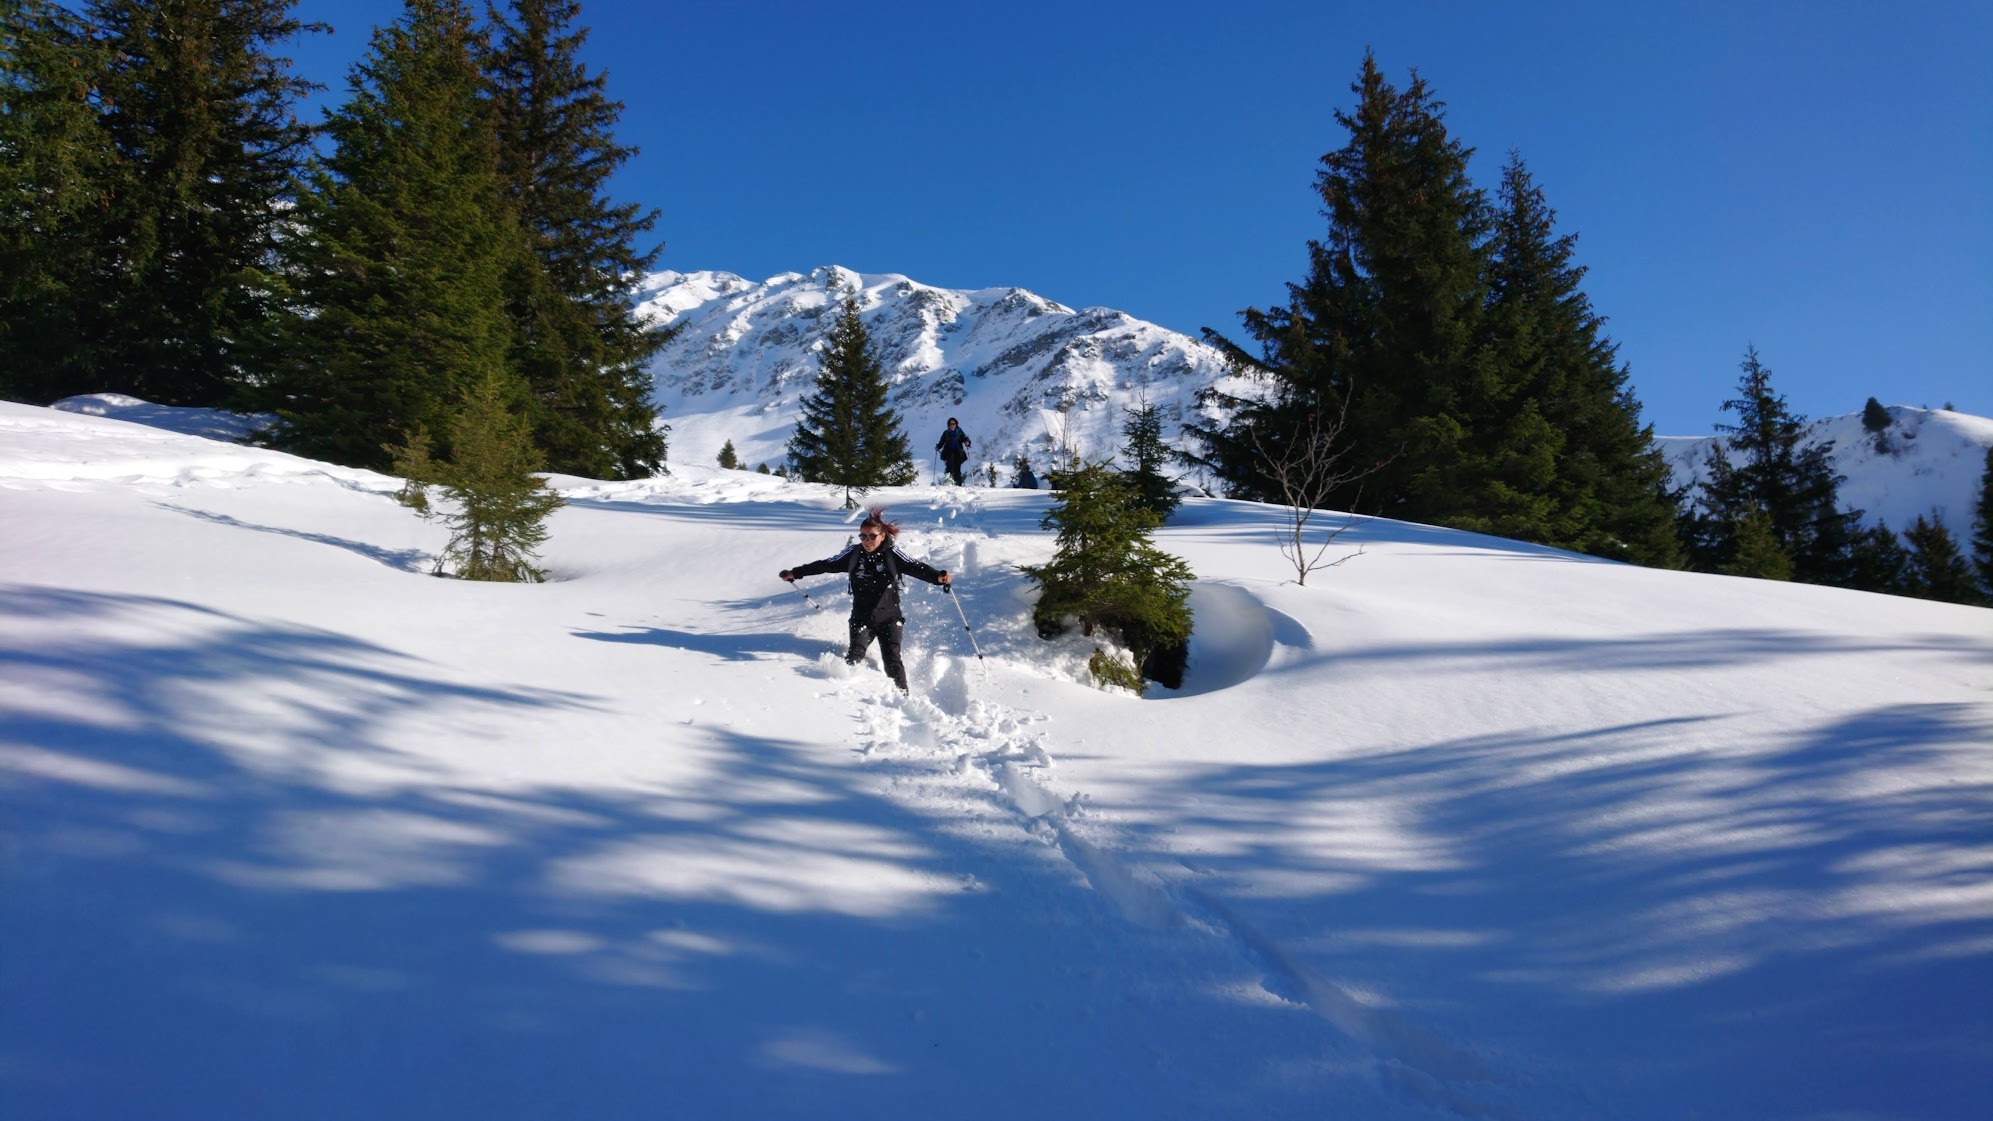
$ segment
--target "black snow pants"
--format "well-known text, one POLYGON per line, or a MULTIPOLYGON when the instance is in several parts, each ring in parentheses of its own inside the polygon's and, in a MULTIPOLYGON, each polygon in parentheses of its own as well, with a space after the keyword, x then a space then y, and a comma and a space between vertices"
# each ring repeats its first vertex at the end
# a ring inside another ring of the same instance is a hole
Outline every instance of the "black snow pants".
POLYGON ((908 684, 901 656, 904 621, 900 618, 870 622, 853 617, 849 624, 849 645, 845 660, 854 665, 862 661, 873 639, 878 638, 884 669, 898 688, 906 691, 908 684))

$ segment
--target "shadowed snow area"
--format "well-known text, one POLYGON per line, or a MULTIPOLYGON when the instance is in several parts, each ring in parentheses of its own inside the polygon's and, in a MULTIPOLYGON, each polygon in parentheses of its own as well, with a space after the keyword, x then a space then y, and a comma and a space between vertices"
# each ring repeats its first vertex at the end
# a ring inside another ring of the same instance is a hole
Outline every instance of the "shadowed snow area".
POLYGON ((561 478, 542 586, 481 585, 427 576, 444 532, 393 503, 394 479, 108 418, 0 403, 0 1118, 47 1119, 716 1117, 1019 1118, 1958 1119, 1983 1114, 1993 1071, 1993 611, 1824 589, 1636 568, 1435 528, 1362 518, 1341 539, 1363 554, 1298 586, 1276 547, 1279 509, 1194 497, 1156 540, 1192 565, 1197 625, 1185 689, 1140 699, 1087 682, 1088 638, 1037 639, 1023 565, 1051 556, 1047 493, 920 487, 882 491, 908 552, 952 571, 958 594, 907 583, 909 697, 842 656, 849 599, 840 577, 781 583, 777 571, 841 550, 857 526, 833 489, 695 466, 632 484, 561 478))

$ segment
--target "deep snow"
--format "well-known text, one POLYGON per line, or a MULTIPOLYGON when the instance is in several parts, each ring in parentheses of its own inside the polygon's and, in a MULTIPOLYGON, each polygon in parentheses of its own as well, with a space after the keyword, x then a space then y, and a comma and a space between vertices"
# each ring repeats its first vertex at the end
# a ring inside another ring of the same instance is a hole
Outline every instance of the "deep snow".
POLYGON ((909 585, 911 700, 834 657, 846 601, 835 579, 811 582, 818 612, 773 574, 841 546, 853 528, 832 490, 690 465, 641 484, 561 479, 545 586, 476 585, 426 576, 442 532, 393 504, 388 478, 102 418, 0 403, 0 870, 0 1114, 10 1118, 780 1117, 1959 1118, 1982 1115, 1993 1083, 1993 611, 1836 590, 1639 569, 1421 525, 1362 519, 1345 539, 1364 554, 1300 587, 1273 545, 1274 508, 1192 498, 1158 540, 1197 571, 1198 630, 1187 688, 1141 700, 1084 684, 1085 640, 1038 641, 1017 565, 1049 556, 1045 493, 922 488, 884 492, 910 551, 953 570, 984 658, 972 654, 953 606, 927 585, 909 585))

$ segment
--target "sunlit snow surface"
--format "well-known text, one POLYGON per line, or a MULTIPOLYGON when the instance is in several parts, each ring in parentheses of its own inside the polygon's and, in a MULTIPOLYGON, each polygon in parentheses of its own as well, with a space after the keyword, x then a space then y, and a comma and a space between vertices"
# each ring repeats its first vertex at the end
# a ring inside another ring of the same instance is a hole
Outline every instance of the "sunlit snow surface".
POLYGON ((1993 1097, 1993 612, 1833 590, 1629 568, 1500 540, 1387 521, 1358 521, 1331 555, 1362 553, 1298 586, 1274 545, 1278 509, 1193 498, 1158 539, 1197 571, 1198 634, 1186 688, 1138 699, 1085 684, 1086 639, 1037 639, 1019 565, 1049 557, 1048 493, 920 488, 884 492, 908 550, 957 574, 959 599, 908 585, 910 700, 838 658, 848 600, 836 578, 804 582, 820 611, 774 573, 841 548, 856 526, 831 490, 689 465, 642 484, 561 479, 544 586, 475 585, 428 576, 444 532, 393 503, 390 478, 93 416, 0 403, 0 1117, 15 1118, 1687 1118, 1967 1118, 1993 1097))

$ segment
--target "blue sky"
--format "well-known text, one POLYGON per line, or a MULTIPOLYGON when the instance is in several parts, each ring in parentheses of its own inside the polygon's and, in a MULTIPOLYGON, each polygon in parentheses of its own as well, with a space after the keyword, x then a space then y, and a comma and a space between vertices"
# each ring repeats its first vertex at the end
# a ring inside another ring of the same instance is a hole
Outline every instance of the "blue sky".
MULTIPOLYGON (((957 289, 1017 285, 1072 306, 1106 305, 1190 334, 1207 325, 1237 336, 1238 309, 1280 302, 1305 267, 1305 242, 1324 230, 1312 185, 1319 157, 1345 140, 1335 120, 1367 46, 1400 85, 1415 66, 1446 103, 1452 132, 1477 151, 1472 173, 1491 191, 1508 149, 1521 151, 1590 270, 1587 284, 1658 434, 1706 434, 1719 419, 1746 344, 1755 344, 1795 411, 1814 417, 1858 410, 1867 397, 1993 416, 1993 67, 1993 3, 1945 3, 1174 3, 638 3, 583 0, 591 67, 608 70, 612 95, 627 103, 619 136, 643 151, 615 180, 617 197, 658 208, 666 269, 720 269, 756 279, 831 263, 957 289)), ((373 23, 396 18, 399 2, 304 0, 297 13, 336 26, 294 51, 302 72, 339 90, 373 23)))

